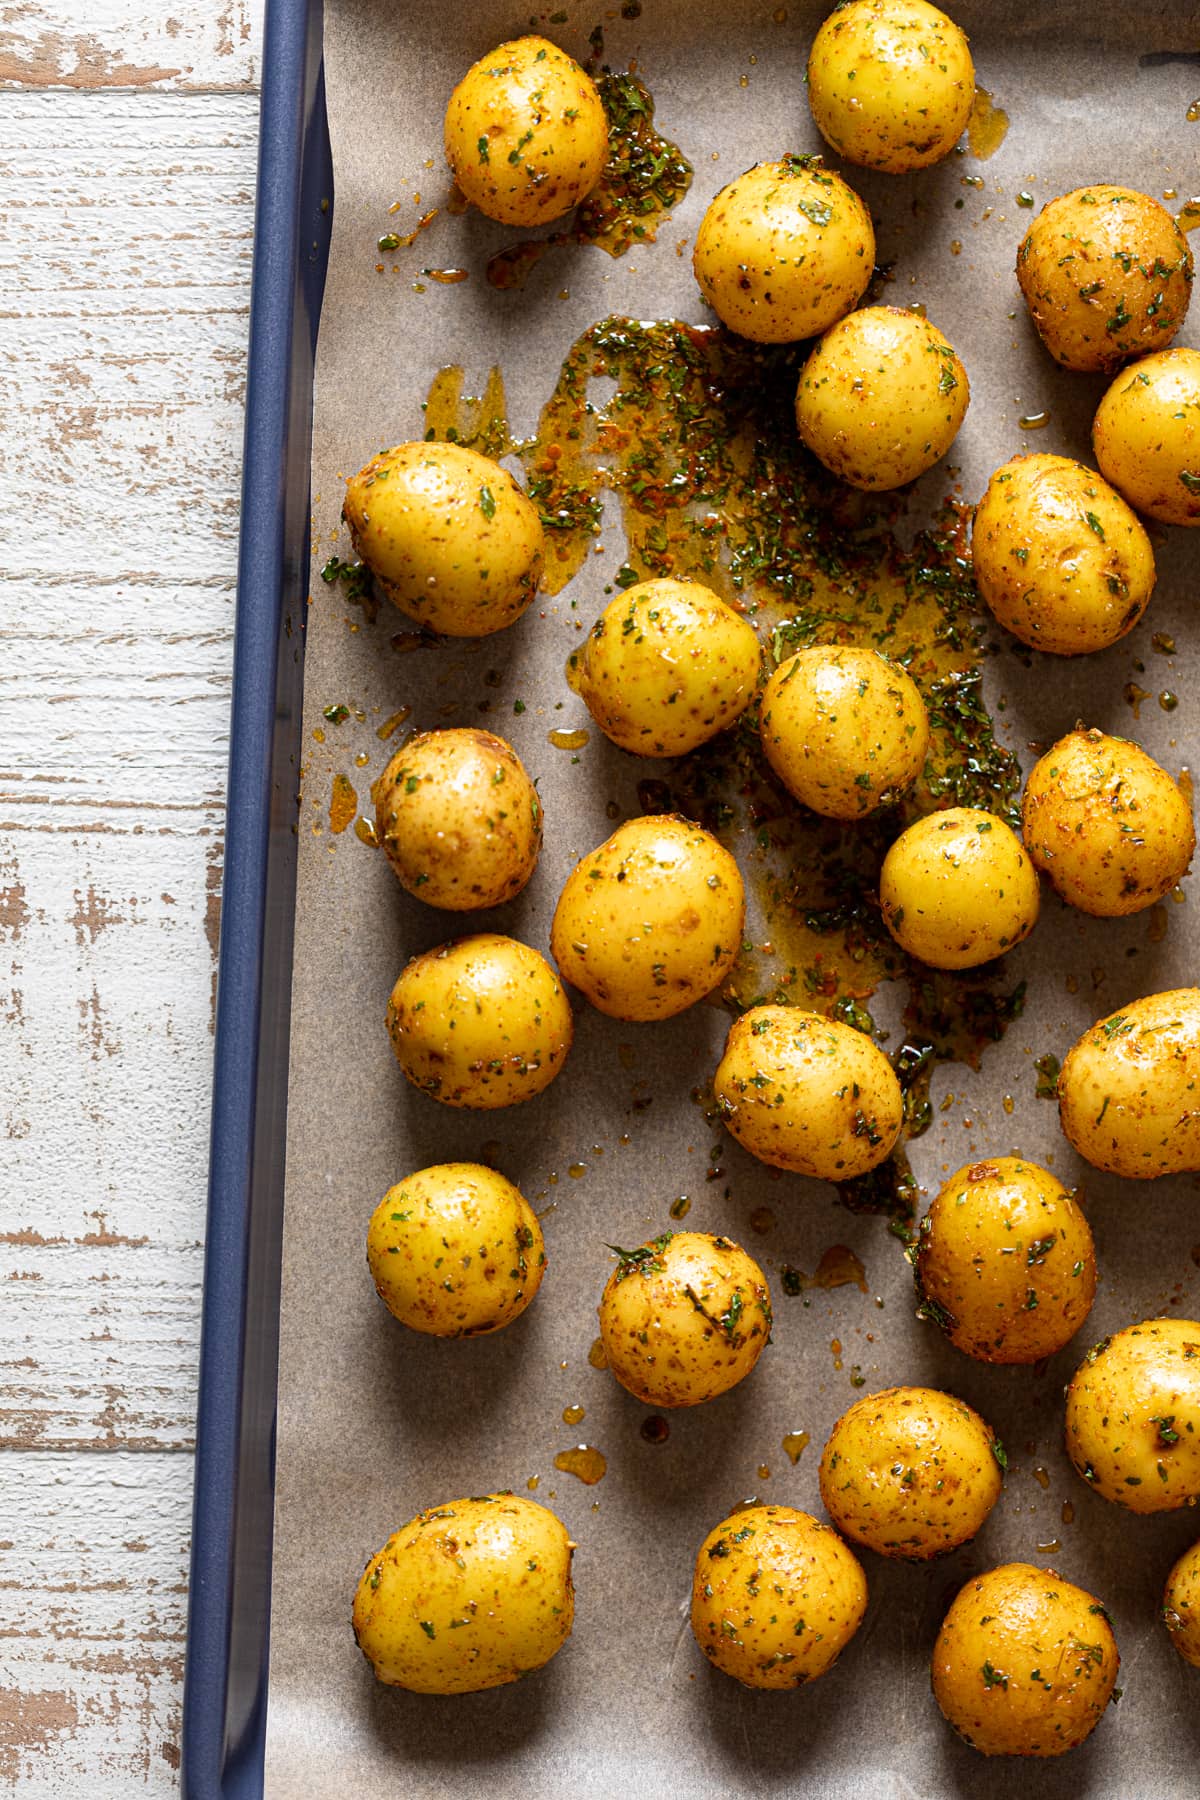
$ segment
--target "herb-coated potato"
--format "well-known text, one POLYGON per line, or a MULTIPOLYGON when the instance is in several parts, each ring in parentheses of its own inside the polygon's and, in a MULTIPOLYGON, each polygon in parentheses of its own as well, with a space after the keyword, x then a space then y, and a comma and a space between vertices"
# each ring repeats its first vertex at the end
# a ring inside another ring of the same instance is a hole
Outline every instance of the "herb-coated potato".
POLYGON ((1145 997, 1104 1019, 1085 1032, 1065 1057, 1058 1080, 1060 1119, 1065 1134, 1080 1156, 1105 1172, 1139 1180, 1200 1169, 1200 988, 1185 988, 1145 997))
POLYGON ((472 1692, 512 1683, 549 1662, 570 1635, 575 1610, 570 1558, 574 1547, 561 1521, 531 1500, 499 1493, 428 1508, 392 1535, 367 1564, 356 1592, 353 1610, 354 1637, 380 1681, 421 1693, 442 1694, 472 1692))
POLYGON ((1048 202, 1029 228, 1018 250, 1016 273, 1033 322, 1049 353, 1063 366, 1076 371, 1111 371, 1130 359, 1163 348, 1179 330, 1189 306, 1193 263, 1186 239, 1170 212, 1151 196, 1119 186, 1101 185, 1076 190, 1048 202))
POLYGON ((825 139, 850 162, 892 173, 904 173, 927 167, 949 154, 968 122, 975 93, 974 68, 966 37, 960 27, 926 0, 854 0, 833 10, 817 33, 808 60, 808 94, 814 118, 825 139))
POLYGON ((513 623, 533 600, 542 568, 544 543, 539 514, 511 475, 494 461, 454 443, 422 442, 401 445, 375 455, 348 484, 343 511, 355 549, 382 591, 402 612, 431 630, 455 637, 484 637, 513 623))
POLYGON ((1200 1502, 1200 1322, 1172 1317, 1147 1320, 1104 1339, 1087 1354, 1066 1392, 1065 1446, 1075 1468, 1096 1492, 1138 1514, 1165 1512, 1200 1502))
POLYGON ((904 1113, 899 1081, 890 1063, 872 1040, 853 1027, 792 1006, 764 1005, 751 1008, 732 1024, 714 1079, 714 1093, 725 1125, 742 1146, 763 1162, 816 1178, 842 1183, 865 1173, 887 1160, 897 1140, 904 1113))
POLYGON ((1200 1542, 1183 1553, 1169 1572, 1163 1595, 1162 1617, 1171 1639, 1172 1646, 1183 1659, 1194 1666, 1200 1667, 1200 1542))
POLYGON ((571 57, 543 37, 528 36, 501 45, 472 66, 451 95, 444 122, 445 154, 459 189, 487 216, 507 224, 532 227, 558 219, 585 197, 598 182, 608 156, 608 123, 595 83, 571 57))
POLYGON ((1033 1363, 1058 1351, 1069 1341, 1088 1314, 1095 1294, 1096 1270, 1092 1233, 1076 1200, 1052 1174, 1021 1157, 997 1157, 963 1167, 944 1184, 921 1223, 914 1268, 923 1315, 935 1320, 956 1347, 980 1361, 1005 1364, 1033 1363))
POLYGON ((386 1021, 397 1059, 409 1082, 446 1106, 491 1110, 530 1099, 547 1087, 561 1069, 573 1037, 572 1013, 560 982, 542 956, 526 945, 503 935, 484 933, 456 940, 412 958, 392 988, 386 1021))
POLYGON ((790 342, 817 335, 857 304, 869 282, 874 268, 875 240, 870 214, 862 199, 836 174, 823 168, 820 157, 788 156, 779 162, 758 164, 720 191, 707 209, 694 245, 693 267, 702 292, 725 325, 745 338, 766 343, 790 342))
POLYGON ((636 584, 610 602, 596 621, 574 661, 576 687, 601 731, 622 749, 645 756, 672 757, 689 753, 735 722, 754 697, 761 658, 757 637, 749 623, 699 582, 657 579, 636 584))
POLYGON ((751 1688, 792 1689, 827 1672, 858 1629, 867 1605, 867 1583, 857 1558, 830 1528, 808 1514, 783 1505, 746 1507, 718 1525, 703 1542, 696 1559, 691 1600, 691 1627, 700 1649, 714 1666, 751 1688))
POLYGON ((1105 1608, 1089 1593, 1062 1579, 1055 1571, 1018 1563, 1002 1565, 966 1582, 949 1608, 935 1644, 931 1671, 934 1696, 947 1720, 965 1741, 985 1755, 1056 1756, 1080 1745, 1097 1725, 1112 1695, 1120 1658, 1105 1608))
POLYGON ((1106 648, 1124 636, 1141 617, 1152 594, 1156 578, 1153 551, 1141 522, 1113 488, 1092 470, 1063 456, 1041 454, 1016 456, 994 473, 975 513, 972 535, 974 572, 981 595, 1000 623, 1028 646, 1062 655, 1079 655, 1106 648))
POLYGON ((705 829, 673 814, 632 819, 577 864, 564 887, 553 918, 551 947, 562 974, 605 1015, 632 1021, 666 1019, 686 1009, 723 982, 741 946, 745 906, 743 884, 733 857, 705 829))
POLYGON ((745 1251, 725 1237, 688 1232, 664 1234, 634 1251, 618 1251, 618 1265, 607 1281, 599 1307, 600 1330, 610 1370, 623 1387, 649 1406, 672 1408, 702 1404, 729 1390, 751 1373, 771 1333, 772 1313, 768 1285, 761 1269, 745 1251))
POLYGON ((859 1400, 837 1421, 822 1453, 819 1474, 821 1498, 837 1529, 854 1543, 893 1559, 928 1560, 967 1542, 979 1532, 1000 1495, 1002 1447, 978 1413, 955 1396, 925 1387, 896 1387, 859 1400))
POLYGON ((526 885, 536 865, 542 842, 542 812, 538 795, 517 754, 505 740, 479 728, 463 728, 420 733, 398 750, 372 787, 378 837, 388 861, 404 888, 427 903, 447 910, 466 911, 495 906, 513 898, 526 885))
POLYGON ((515 1320, 538 1292, 546 1264, 542 1231, 535 1214, 519 1190, 489 1166, 458 1161, 422 1169, 389 1189, 370 1220, 367 1238, 368 1263, 378 1294, 394 1317, 413 1329, 443 1338, 492 1333, 515 1320))
POLYGON ((1029 934, 1037 920, 1040 900, 1037 874, 1019 839, 1001 818, 982 810, 963 807, 929 814, 909 826, 890 847, 882 865, 880 894, 884 921, 891 935, 910 955, 935 968, 952 969, 974 968, 1012 948, 1029 934))
POLYGON ((1167 772, 1134 743, 1093 730, 1077 729, 1054 745, 1030 771, 1022 806, 1023 838, 1030 857, 1068 903, 1093 916, 1116 917, 1138 912, 1164 898, 1186 873, 1196 844, 1190 805, 1167 772))
POLYGON ((771 766, 790 794, 818 813, 840 819, 857 819, 900 798, 922 772, 928 748, 929 728, 925 704, 909 674, 873 649, 836 646, 811 646, 781 662, 764 689, 760 717, 761 746, 771 766))
POLYGON ((1101 471, 1132 506, 1161 522, 1185 526, 1200 526, 1200 350, 1177 348, 1151 355, 1117 377, 1102 398, 1093 423, 1092 446, 1101 471))

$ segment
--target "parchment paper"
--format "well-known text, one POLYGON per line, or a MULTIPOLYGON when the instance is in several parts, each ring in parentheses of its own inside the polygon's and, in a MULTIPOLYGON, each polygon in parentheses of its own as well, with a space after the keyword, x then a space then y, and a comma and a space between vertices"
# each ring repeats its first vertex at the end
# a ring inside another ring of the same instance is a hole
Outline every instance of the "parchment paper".
MULTIPOLYGON (((911 1150, 926 1190, 970 1158, 1020 1150, 1086 1190, 1102 1278, 1093 1314, 1079 1337, 1042 1372, 975 1365, 915 1318, 910 1270, 883 1218, 848 1214, 825 1186, 771 1173, 726 1141, 721 1182, 705 1182, 715 1128, 688 1097, 714 1068, 728 1019, 705 1004, 662 1026, 620 1025, 577 1003, 577 1041, 563 1076, 533 1104, 477 1116, 442 1108, 405 1087, 382 1025, 389 988, 408 956, 467 929, 505 929, 545 950, 553 901, 575 859, 638 809, 636 781, 655 772, 592 735, 574 755, 549 746, 548 730, 591 725, 562 668, 625 554, 615 512, 583 574, 496 639, 397 655, 389 640, 406 622, 386 608, 372 626, 317 574, 331 550, 352 554, 337 527, 344 478, 378 448, 422 433, 421 403, 436 368, 461 362, 472 394, 502 365, 515 435, 530 433, 568 347, 607 313, 706 320, 690 271, 690 244, 711 194, 753 161, 820 146, 801 79, 821 7, 649 0, 635 22, 570 1, 568 23, 549 26, 515 5, 330 0, 326 67, 337 186, 335 241, 321 329, 313 470, 314 560, 308 648, 281 1359, 268 1792, 270 1796, 697 1794, 1175 1796, 1197 1791, 1200 1679, 1176 1657, 1155 1614, 1166 1569, 1198 1529, 1195 1513, 1140 1520, 1091 1495, 1061 1453, 1062 1387, 1090 1342, 1148 1314, 1200 1312, 1198 1183, 1121 1184, 1078 1163, 1035 1085, 1034 1059, 1133 997, 1196 980, 1193 882, 1155 943, 1149 917, 1091 922, 1047 894, 1037 932, 1009 961, 1030 982, 1027 1010, 975 1073, 944 1066, 934 1080, 935 1125, 911 1150), (820 1512, 816 1465, 828 1429, 853 1399, 899 1380, 950 1388, 980 1409, 1010 1448, 1004 1496, 974 1545, 929 1567, 864 1560, 872 1597, 863 1628, 830 1676, 794 1694, 754 1694, 709 1668, 692 1642, 685 1611, 695 1549, 707 1530, 749 1494, 820 1512), (616 261, 590 246, 553 252, 518 293, 496 293, 482 278, 487 255, 519 234, 475 216, 440 216, 412 248, 379 256, 375 240, 445 197, 440 121, 448 92, 470 62, 503 38, 540 26, 580 56, 600 21, 614 69, 636 58, 665 130, 694 161, 695 185, 653 244, 616 261), (537 1678, 475 1697, 425 1699, 376 1685, 350 1634, 350 1597, 367 1555, 424 1504, 529 1482, 579 1539, 575 1636, 537 1678), (967 1574, 1014 1557, 1049 1565, 1100 1594, 1115 1618, 1125 1694, 1084 1748, 1054 1764, 988 1763, 954 1739, 929 1694, 928 1656, 946 1605, 967 1574), (405 704, 414 728, 483 722, 509 738, 542 785, 546 849, 527 893, 496 914, 458 921, 406 898, 381 857, 326 822, 332 774, 347 773, 361 796, 400 738, 380 742, 375 727, 405 704), (669 1227, 669 1203, 690 1195, 687 1228, 726 1231, 762 1259, 775 1288, 776 1337, 750 1380, 714 1404, 671 1417, 667 1444, 642 1440, 643 1409, 587 1360, 609 1253, 669 1227), (396 1326, 376 1300, 364 1262, 365 1223, 388 1185, 432 1161, 487 1155, 542 1209, 550 1269, 538 1300, 512 1329, 477 1342, 429 1342, 396 1326), (862 1257, 871 1286, 785 1297, 780 1265, 811 1271, 835 1241, 862 1257), (605 1451, 608 1476, 593 1489, 553 1469, 554 1454, 580 1441, 605 1451), (468 268, 467 282, 415 291, 423 266, 468 268), (780 1440, 803 1429, 812 1442, 793 1468, 780 1440), (339 726, 321 718, 336 703, 363 711, 339 726), (759 1236, 749 1218, 765 1205, 777 1223, 759 1236)), ((1000 151, 899 180, 845 171, 873 208, 882 258, 897 262, 888 301, 922 300, 969 366, 973 403, 951 458, 972 501, 997 463, 1023 447, 1082 455, 1102 380, 1057 371, 1028 328, 1011 269, 1029 214, 1013 203, 1022 186, 1042 201, 1087 180, 1195 192, 1200 126, 1185 121, 1199 75, 1192 8, 964 3, 980 80, 1012 116, 1000 151), (1050 428, 1023 439, 1017 419, 1046 407, 1050 428)), ((1193 759, 1196 713, 1195 535, 1159 532, 1160 588, 1141 627, 1108 653, 1072 662, 1003 652, 988 661, 988 693, 1021 764, 1080 718, 1137 739, 1174 772, 1193 759), (1152 632, 1174 634, 1180 654, 1170 662, 1151 648, 1152 632), (1122 691, 1131 680, 1149 693, 1136 724, 1122 691), (1181 697, 1169 715, 1153 697, 1167 687, 1181 697)), ((944 466, 922 482, 910 510, 914 527, 952 483, 944 466)), ((1200 343, 1200 302, 1178 342, 1200 343)))

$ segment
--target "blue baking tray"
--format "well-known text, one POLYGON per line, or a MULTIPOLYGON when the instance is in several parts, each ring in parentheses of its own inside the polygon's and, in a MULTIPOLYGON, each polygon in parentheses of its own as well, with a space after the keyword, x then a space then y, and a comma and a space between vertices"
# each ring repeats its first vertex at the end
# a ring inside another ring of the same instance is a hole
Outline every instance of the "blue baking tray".
POLYGON ((224 864, 181 1770, 185 1800, 246 1800, 262 1794, 268 1667, 279 1296, 305 618, 309 571, 309 495, 314 362, 333 211, 332 168, 324 98, 322 0, 266 0, 224 864))

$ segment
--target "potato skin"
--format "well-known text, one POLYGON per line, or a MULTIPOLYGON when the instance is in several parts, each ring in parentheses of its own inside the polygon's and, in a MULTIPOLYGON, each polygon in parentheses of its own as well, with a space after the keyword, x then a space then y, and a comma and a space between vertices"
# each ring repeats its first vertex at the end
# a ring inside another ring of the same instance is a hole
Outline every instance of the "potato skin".
POLYGON ((502 44, 473 65, 454 90, 444 118, 445 155, 459 189, 487 216, 507 224, 532 227, 560 218, 587 195, 598 182, 608 157, 608 123, 595 83, 571 57, 544 37, 528 36, 502 44))
POLYGON ((980 1416, 962 1400, 937 1390, 897 1386, 857 1401, 836 1423, 822 1454, 819 1475, 822 1500, 837 1529, 853 1543, 888 1557, 922 1562, 944 1554, 976 1536, 1000 1495, 1002 1483, 998 1441, 980 1416))
POLYGON ((924 816, 906 829, 889 848, 882 867, 880 896, 884 921, 890 933, 906 952, 934 968, 952 969, 974 968, 1014 947, 1029 934, 1037 920, 1040 902, 1037 874, 1019 839, 1001 818, 976 808, 954 808, 924 816))
POLYGON ((949 1607, 934 1648, 931 1672, 934 1696, 946 1719, 965 1741, 985 1755, 1056 1756, 1079 1746, 1097 1725, 1112 1695, 1121 1659, 1104 1608, 1093 1595, 1062 1579, 1055 1571, 1018 1563, 1001 1565, 967 1582, 949 1607))
POLYGON ((1163 1594, 1162 1617, 1174 1649, 1188 1663, 1200 1668, 1200 1542, 1181 1555, 1169 1573, 1163 1594))
POLYGON ((808 95, 815 122, 831 146, 850 162, 895 174, 926 168, 948 156, 968 122, 975 93, 974 68, 966 36, 957 24, 925 0, 854 0, 830 13, 814 38, 808 61, 808 95))
POLYGON ((470 911, 502 904, 521 892, 535 869, 542 843, 543 818, 539 797, 516 752, 505 740, 479 728, 463 728, 418 734, 396 752, 372 787, 377 835, 388 862, 405 889, 428 904, 448 910, 470 911))
POLYGON ((389 1189, 372 1216, 367 1235, 368 1266, 381 1300, 396 1319, 418 1332, 449 1338, 488 1334, 509 1324, 525 1310, 538 1291, 546 1265, 543 1235, 535 1214, 519 1190, 493 1169, 476 1163, 456 1162, 421 1169, 389 1189))
POLYGON ((801 371, 796 394, 796 424, 804 444, 834 475, 856 488, 874 492, 894 489, 916 480, 948 451, 963 421, 970 401, 967 372, 947 338, 925 318, 902 308, 874 306, 851 312, 823 334, 801 371))
POLYGON ((772 1315, 769 1288, 762 1270, 747 1252, 726 1237, 690 1232, 666 1233, 632 1252, 623 1252, 604 1289, 599 1306, 600 1330, 611 1371, 619 1383, 644 1404, 665 1408, 693 1406, 710 1401, 739 1383, 752 1371, 771 1333, 772 1315))
POLYGON ((570 1542, 566 1529, 552 1513, 528 1499, 499 1492, 482 1498, 457 1500, 424 1510, 393 1534, 367 1564, 354 1597, 353 1620, 354 1637, 381 1682, 421 1693, 446 1694, 473 1692, 508 1684, 543 1666, 556 1654, 571 1633, 574 1611, 570 1542))
POLYGON ((1134 369, 1123 371, 1108 388, 1096 412, 1092 432, 1093 451, 1102 473, 1134 508, 1164 523, 1192 527, 1200 525, 1200 351, 1179 347, 1143 358, 1134 369))
POLYGON ((830 1528, 808 1514, 783 1505, 747 1507, 723 1521, 705 1538, 696 1558, 690 1613, 692 1631, 702 1652, 716 1668, 753 1689, 793 1689, 827 1672, 860 1626, 867 1602, 867 1581, 857 1558, 830 1528))
POLYGON ((497 463, 457 444, 421 442, 400 445, 376 455, 348 482, 343 512, 356 553, 366 564, 380 589, 402 612, 429 629, 453 637, 483 637, 512 624, 534 600, 543 563, 544 538, 537 511, 511 475, 497 463))
POLYGON ((1021 1157, 996 1157, 962 1167, 942 1187, 921 1223, 914 1267, 922 1311, 940 1325, 954 1346, 979 1361, 1000 1364, 1028 1364, 1058 1352, 1078 1330, 1091 1308, 1097 1283, 1092 1233, 1077 1201, 1052 1174, 1021 1157))
POLYGON ((1064 1059, 1058 1082, 1060 1120, 1065 1135, 1078 1153, 1100 1170, 1131 1179, 1146 1179, 1200 1169, 1200 989, 1185 988, 1145 997, 1102 1020, 1083 1034, 1064 1059))
POLYGON ((1022 803, 1023 839, 1032 861, 1068 903, 1093 916, 1116 917, 1136 913, 1164 898, 1186 874, 1195 848, 1195 831, 1190 805, 1166 771, 1134 743, 1093 730, 1076 730, 1057 742, 1031 769, 1022 803))
POLYGON ((1088 1353, 1066 1391, 1065 1448, 1078 1473, 1097 1493, 1139 1515, 1170 1511, 1200 1502, 1200 1322, 1172 1317, 1147 1320, 1104 1339, 1088 1353))
POLYGON ((544 958, 529 946, 503 935, 484 933, 452 941, 410 960, 393 987, 386 1020, 396 1057, 410 1083, 444 1105, 489 1111, 531 1099, 549 1085, 560 1071, 572 1041, 574 1019, 562 986, 544 958))
POLYGON ((1072 191, 1047 203, 1029 228, 1017 252, 1016 274, 1035 328, 1050 354, 1067 369, 1110 372, 1130 359, 1164 348, 1182 325, 1190 300, 1194 264, 1187 240, 1172 215, 1152 197, 1123 187, 1102 184, 1072 191))
POLYGON ((780 343, 816 336, 853 307, 865 291, 874 269, 875 241, 870 214, 862 199, 835 173, 825 170, 819 157, 789 156, 779 162, 758 164, 722 189, 707 208, 695 241, 692 266, 703 294, 726 327, 755 342, 780 343))
POLYGON ((760 740, 769 764, 791 795, 818 813, 831 818, 857 819, 899 799, 923 770, 929 743, 928 714, 919 691, 906 671, 874 650, 839 646, 811 646, 782 661, 768 682, 761 701, 760 740))
POLYGON ((688 754, 737 721, 754 698, 762 656, 752 625, 699 582, 657 579, 636 584, 613 599, 596 620, 576 659, 575 685, 598 726, 620 748, 643 756, 670 757, 688 754))
POLYGON ((1153 551, 1143 526, 1116 490, 1087 466, 1058 455, 1017 455, 994 472, 975 513, 972 534, 974 572, 981 595, 1000 623, 1027 646, 1072 657, 1106 648, 1124 636, 1141 617, 1153 592, 1156 576, 1153 551))
POLYGON ((733 856, 699 826, 674 814, 631 819, 576 865, 559 898, 552 925, 551 947, 561 972, 600 1012, 623 1020, 642 1021, 670 1018, 698 1001, 724 981, 741 947, 745 907, 743 883, 733 856))
POLYGON ((850 1026, 792 1006, 764 1005, 749 1009, 732 1024, 714 1079, 714 1092, 725 1125, 742 1146, 764 1163, 837 1183, 862 1175, 886 1160, 898 1139, 904 1109, 899 1082, 887 1058, 867 1036, 850 1026))

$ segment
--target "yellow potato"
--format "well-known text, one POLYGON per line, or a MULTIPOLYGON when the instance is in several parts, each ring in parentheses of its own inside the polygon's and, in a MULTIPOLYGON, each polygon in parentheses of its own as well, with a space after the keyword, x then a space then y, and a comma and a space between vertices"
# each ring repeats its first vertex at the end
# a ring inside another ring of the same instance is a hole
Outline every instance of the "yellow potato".
POLYGON ((857 1401, 836 1423, 822 1454, 819 1473, 821 1498, 837 1529, 852 1542, 885 1556, 917 1561, 937 1557, 976 1536, 1001 1493, 1003 1450, 989 1427, 970 1406, 950 1394, 919 1387, 895 1387, 857 1401))
POLYGON ((389 1189, 370 1220, 367 1238, 368 1263, 378 1294, 393 1316, 412 1329, 440 1337, 472 1336, 497 1331, 521 1315, 538 1291, 546 1265, 543 1235, 536 1216, 518 1189, 490 1167, 458 1161, 422 1169, 389 1189))
POLYGON ((383 593, 404 613, 431 630, 454 637, 481 637, 513 624, 534 599, 543 563, 543 531, 537 511, 511 475, 492 460, 456 444, 421 442, 404 444, 376 455, 348 482, 343 512, 355 549, 383 593))
POLYGON ((504 1492, 479 1498, 458 1500, 425 1510, 391 1536, 367 1564, 355 1594, 353 1616, 354 1637, 381 1682, 428 1694, 470 1693, 511 1683, 547 1664, 570 1635, 575 1610, 570 1558, 574 1547, 559 1519, 533 1501, 504 1492))
POLYGON ((1153 592, 1156 575, 1151 543, 1135 514, 1107 482, 1084 465, 1060 456, 1042 454, 1015 456, 993 474, 975 513, 972 536, 974 572, 980 593, 1000 623, 1027 645, 1061 655, 1078 655, 1106 648, 1124 636, 1140 618, 1153 592))
POLYGON ((1174 1649, 1188 1663, 1200 1668, 1200 1542, 1182 1554, 1170 1571, 1163 1594, 1162 1617, 1174 1649))
POLYGON ((599 1308, 600 1330, 610 1370, 623 1387, 649 1406, 672 1408, 702 1404, 731 1389, 751 1372, 769 1338, 773 1319, 769 1289, 761 1269, 745 1251, 725 1237, 691 1232, 667 1233, 633 1251, 617 1251, 619 1261, 604 1289, 599 1308))
POLYGON ((1063 1130, 1076 1151, 1099 1169, 1127 1178, 1140 1179, 1200 1170, 1200 988, 1185 988, 1145 997, 1102 1020, 1083 1034, 1064 1059, 1058 1082, 1060 1117, 1063 1130))
POLYGON ((1186 526, 1200 525, 1200 350, 1177 347, 1142 359, 1134 369, 1122 372, 1108 388, 1096 412, 1092 432, 1093 451, 1103 474, 1134 508, 1162 522, 1186 526))
POLYGON ((764 1005, 751 1008, 732 1024, 714 1079, 714 1093, 724 1124, 743 1147, 763 1162, 816 1178, 842 1183, 865 1173, 887 1159, 898 1140, 904 1105, 898 1080, 887 1058, 867 1036, 850 1026, 792 1006, 764 1005))
POLYGON ((1169 1511, 1200 1502, 1200 1322, 1173 1317, 1148 1320, 1104 1339, 1087 1354, 1066 1392, 1065 1447, 1077 1471, 1097 1493, 1139 1515, 1169 1511))
POLYGON ((1039 914, 1038 876, 1019 840, 1002 819, 983 810, 963 807, 928 814, 907 828, 889 849, 882 865, 880 895, 884 921, 893 938, 912 956, 937 969, 973 968, 1011 949, 1031 932, 1039 914))
POLYGON ((410 1084, 451 1107, 491 1110, 530 1099, 545 1089, 560 1071, 572 1041, 573 1019, 563 988, 545 960, 534 949, 509 937, 485 933, 453 941, 411 959, 393 986, 386 1021, 397 1059, 410 1084))
POLYGON ((860 1563, 833 1531, 810 1515, 783 1505, 747 1507, 723 1521, 705 1539, 696 1558, 691 1601, 691 1628, 701 1650, 714 1666, 751 1688, 790 1689, 821 1676, 831 1667, 860 1626, 867 1602, 867 1583, 860 1563))
POLYGON ((536 866, 542 843, 542 811, 538 795, 514 749, 500 737, 475 727, 418 734, 397 751, 372 787, 378 839, 395 874, 407 891, 433 906, 456 911, 478 910, 508 901, 523 889, 536 866))
POLYGON ((639 583, 612 600, 596 621, 574 661, 576 687, 600 729, 622 749, 645 756, 672 757, 689 753, 735 722, 754 698, 760 663, 759 643, 750 624, 699 582, 660 579, 639 583))
POLYGON ((923 1315, 934 1320, 957 1348, 980 1361, 1004 1364, 1032 1363, 1059 1351, 1077 1331, 1090 1310, 1097 1282, 1092 1232, 1075 1198, 1049 1172, 1020 1157, 997 1157, 963 1167, 944 1184, 921 1223, 914 1267, 923 1315))
POLYGON ((732 856, 704 829, 673 814, 632 819, 577 864, 565 885, 554 913, 551 948, 564 978, 580 990, 598 1010, 614 1018, 642 1021, 673 1017, 720 985, 735 961, 742 939, 745 906, 742 880, 732 856))
POLYGON ((1018 249, 1016 274, 1033 322, 1049 353, 1063 366, 1076 371, 1111 371, 1132 358, 1163 348, 1179 330, 1189 307, 1193 263, 1187 240, 1170 212, 1150 196, 1125 188, 1103 184, 1073 191, 1048 202, 1031 225, 1018 249))
POLYGON ((966 1742, 985 1755, 1057 1756, 1082 1744, 1099 1721, 1113 1694, 1120 1658, 1106 1610, 1093 1595, 1063 1580, 1055 1571, 1018 1563, 999 1566, 966 1582, 949 1608, 936 1642, 932 1662, 933 1693, 946 1719, 966 1742))
POLYGON ((943 334, 925 318, 902 308, 875 306, 853 311, 826 331, 808 358, 799 377, 795 407, 798 430, 805 445, 836 476, 855 488, 876 491, 894 489, 914 481, 946 453, 960 428, 969 404, 969 384, 965 368, 943 334))
POLYGON ((1134 743, 1096 731, 1078 729, 1062 739, 1034 765, 1027 782, 1022 807, 1023 838, 1032 862, 1047 875, 1062 898, 1086 913, 1102 917, 1122 916, 1146 909, 1170 892, 1187 872, 1196 843, 1191 807, 1167 772, 1134 743))
POLYGON ((873 649, 813 645, 781 662, 764 689, 760 718, 761 745, 769 763, 790 794, 818 813, 833 818, 856 819, 900 798, 924 768, 929 739, 928 714, 918 689, 906 672, 873 649))
POLYGON ((807 78, 810 106, 819 129, 834 149, 852 163, 894 173, 923 169, 949 155, 968 122, 975 93, 974 69, 966 36, 957 24, 925 0, 851 0, 832 11, 816 34, 809 56, 807 78))
POLYGON ((693 267, 702 292, 726 327, 756 342, 789 342, 817 335, 857 304, 872 277, 876 244, 870 214, 862 199, 836 174, 823 168, 820 157, 788 156, 779 162, 758 164, 720 191, 707 209, 694 244, 693 267))
POLYGON ((501 45, 472 66, 452 94, 444 119, 445 154, 459 189, 487 216, 507 224, 531 227, 559 219, 587 195, 598 182, 608 157, 608 123, 595 83, 571 57, 543 37, 528 36, 501 45))

